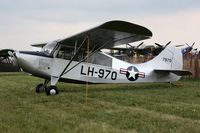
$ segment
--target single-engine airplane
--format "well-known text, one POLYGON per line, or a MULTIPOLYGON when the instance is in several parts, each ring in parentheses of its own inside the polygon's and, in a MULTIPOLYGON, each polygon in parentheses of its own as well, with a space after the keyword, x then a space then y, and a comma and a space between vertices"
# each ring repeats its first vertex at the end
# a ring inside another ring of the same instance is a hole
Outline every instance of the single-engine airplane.
POLYGON ((44 83, 37 85, 36 92, 39 93, 45 90, 47 95, 51 95, 58 94, 58 89, 56 85, 58 81, 77 83, 86 83, 84 82, 93 83, 131 83, 154 82, 173 82, 179 80, 181 76, 191 74, 189 71, 183 70, 183 61, 182 50, 177 48, 174 46, 167 46, 160 54, 150 61, 140 64, 131 64, 115 58, 101 51, 103 49, 108 49, 118 45, 144 40, 152 37, 152 32, 146 28, 135 24, 123 21, 110 21, 101 25, 68 38, 57 40, 47 43, 38 44, 34 45, 42 47, 42 51, 16 51, 12 53, 10 52, 15 62, 22 70, 35 76, 40 77, 45 79, 44 83))

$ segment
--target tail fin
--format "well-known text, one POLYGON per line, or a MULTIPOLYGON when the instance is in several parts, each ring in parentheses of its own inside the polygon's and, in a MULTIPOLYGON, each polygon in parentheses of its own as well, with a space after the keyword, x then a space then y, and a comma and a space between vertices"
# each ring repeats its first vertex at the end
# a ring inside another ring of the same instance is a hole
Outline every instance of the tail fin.
POLYGON ((181 49, 179 49, 174 46, 167 46, 160 54, 150 61, 146 63, 149 63, 149 65, 153 66, 154 69, 167 70, 182 70, 183 68, 183 57, 181 49))
POLYGON ((177 48, 174 46, 168 46, 157 56, 152 60, 148 62, 146 62, 150 64, 146 64, 152 66, 155 72, 160 73, 170 73, 170 72, 175 74, 179 76, 189 75, 193 74, 189 71, 185 70, 183 70, 183 55, 182 50, 177 48))

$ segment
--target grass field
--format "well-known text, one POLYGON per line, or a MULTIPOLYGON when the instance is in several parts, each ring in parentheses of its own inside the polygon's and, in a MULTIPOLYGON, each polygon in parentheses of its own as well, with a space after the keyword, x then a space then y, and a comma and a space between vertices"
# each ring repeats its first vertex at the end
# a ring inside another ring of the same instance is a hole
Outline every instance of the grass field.
POLYGON ((10 74, 4 73, 0 75, 0 132, 17 133, 27 132, 34 133, 42 132, 43 133, 111 133, 144 132, 148 133, 155 132, 181 132, 200 132, 200 79, 185 79, 176 83, 176 86, 170 88, 170 84, 159 83, 135 84, 111 84, 107 85, 103 84, 99 85, 89 85, 88 98, 88 105, 85 104, 85 85, 59 83, 58 86, 60 89, 60 94, 55 96, 47 96, 43 93, 39 94, 35 94, 35 86, 44 80, 23 74, 15 73, 10 74))

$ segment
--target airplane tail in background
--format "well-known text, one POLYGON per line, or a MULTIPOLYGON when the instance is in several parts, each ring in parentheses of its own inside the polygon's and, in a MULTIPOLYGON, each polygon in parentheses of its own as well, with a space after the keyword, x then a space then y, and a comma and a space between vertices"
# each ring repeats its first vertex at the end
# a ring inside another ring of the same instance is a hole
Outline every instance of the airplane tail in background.
POLYGON ((191 75, 191 72, 183 70, 183 57, 182 50, 178 48, 177 48, 174 46, 167 46, 161 53, 152 60, 146 63, 149 63, 149 65, 153 66, 155 72, 162 72, 167 73, 165 72, 169 73, 170 72, 180 76, 187 75, 191 75))

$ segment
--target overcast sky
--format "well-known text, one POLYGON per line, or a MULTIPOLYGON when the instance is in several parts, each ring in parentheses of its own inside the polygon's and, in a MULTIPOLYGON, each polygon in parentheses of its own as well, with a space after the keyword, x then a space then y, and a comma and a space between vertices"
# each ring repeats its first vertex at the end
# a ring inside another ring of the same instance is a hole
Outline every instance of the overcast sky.
MULTIPOLYGON (((164 44, 170 41, 174 44, 196 43, 195 47, 200 47, 200 0, 124 0, 81 0, 26 0, 0 0, 0 49, 9 48, 20 50, 31 50, 30 44, 45 42, 68 37, 69 36, 93 27, 107 21, 114 20, 123 20, 138 24, 146 27, 153 32, 153 37, 145 42, 149 44, 156 42, 164 44)), ((135 45, 139 44, 135 41, 135 45)))

